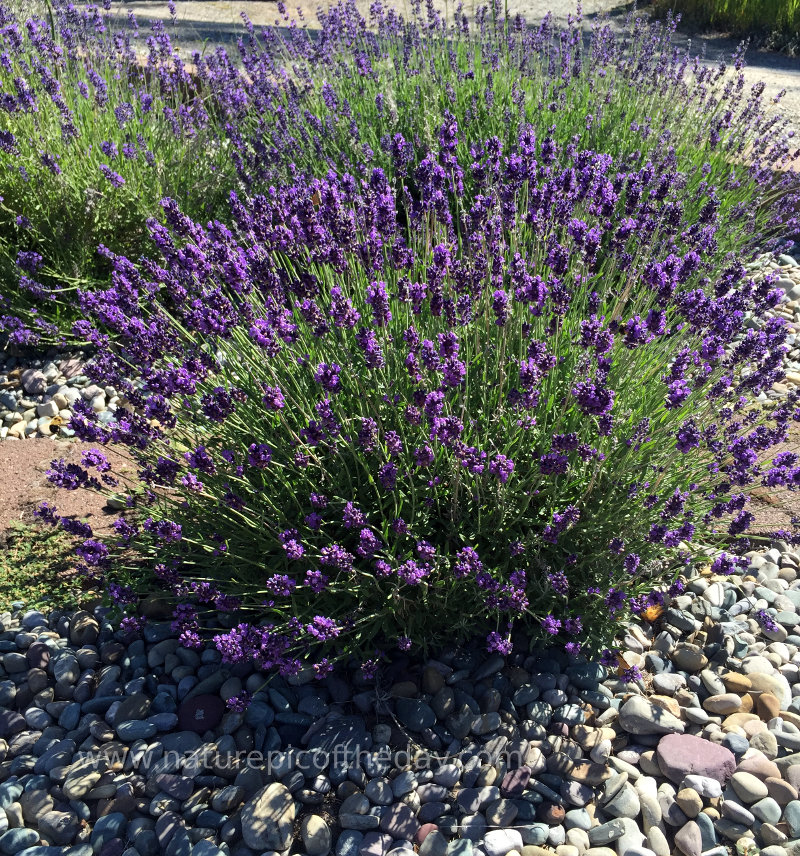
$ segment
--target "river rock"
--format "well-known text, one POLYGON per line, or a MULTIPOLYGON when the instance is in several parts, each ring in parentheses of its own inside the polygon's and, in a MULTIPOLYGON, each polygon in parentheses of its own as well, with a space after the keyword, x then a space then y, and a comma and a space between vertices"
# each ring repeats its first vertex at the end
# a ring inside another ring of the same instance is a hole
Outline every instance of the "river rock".
POLYGON ((290 846, 293 840, 293 825, 296 812, 295 803, 289 790, 281 783, 275 782, 261 789, 243 808, 241 812, 242 836, 247 846, 259 851, 269 850, 284 851, 290 846))
POLYGON ((736 759, 732 752, 727 748, 695 736, 686 734, 675 734, 663 737, 659 742, 656 754, 659 767, 665 776, 678 785, 688 773, 714 779, 724 785, 736 770, 736 759))
POLYGON ((664 709, 640 696, 633 695, 620 707, 619 716, 620 723, 625 730, 632 734, 641 735, 682 733, 685 725, 676 717, 664 709))

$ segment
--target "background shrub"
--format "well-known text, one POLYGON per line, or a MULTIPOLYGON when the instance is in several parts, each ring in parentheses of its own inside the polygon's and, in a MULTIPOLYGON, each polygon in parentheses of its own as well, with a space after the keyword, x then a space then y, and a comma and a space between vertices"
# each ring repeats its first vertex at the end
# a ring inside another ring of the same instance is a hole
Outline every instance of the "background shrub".
POLYGON ((656 12, 680 13, 682 20, 691 26, 703 29, 711 28, 738 36, 754 36, 767 40, 776 48, 787 48, 794 53, 800 45, 800 0, 655 0, 656 12))
MULTIPOLYGON (((455 150, 466 163, 472 146, 495 136, 507 147, 514 144, 521 126, 530 126, 540 139, 548 135, 558 142, 613 154, 626 167, 643 166, 665 146, 673 149, 678 170, 718 185, 722 208, 748 200, 754 209, 760 204, 764 177, 758 169, 788 161, 797 147, 773 102, 765 102, 762 85, 745 85, 743 49, 714 69, 672 45, 676 22, 654 23, 631 14, 622 37, 602 20, 593 25, 586 47, 581 16, 571 17, 564 31, 557 30, 550 17, 530 27, 521 18, 505 19, 497 4, 480 7, 472 24, 459 6, 451 23, 434 11, 406 22, 391 8, 374 7, 369 22, 362 20, 352 4, 342 2, 321 15, 322 32, 313 39, 306 30, 252 32, 240 51, 247 78, 242 85, 255 108, 228 129, 241 180, 253 193, 301 174, 320 177, 327 168, 359 175, 376 166, 404 180, 414 198, 417 192, 409 166, 418 163, 433 145, 446 116, 454 116, 461 131, 455 150)), ((696 215, 694 195, 688 188, 683 203, 696 215)), ((465 192, 472 195, 471 175, 465 174, 465 192)))
POLYGON ((98 7, 56 3, 49 18, 32 16, 20 22, 6 4, 0 4, 0 234, 0 276, 4 282, 0 329, 5 328, 14 343, 29 344, 66 335, 75 316, 74 290, 107 279, 110 267, 97 250, 99 245, 134 256, 144 250, 147 238, 146 220, 156 212, 161 195, 170 194, 197 217, 219 214, 236 179, 221 130, 222 104, 210 97, 210 88, 198 77, 189 75, 159 21, 147 38, 140 36, 134 20, 129 29, 111 33, 106 16, 98 7))

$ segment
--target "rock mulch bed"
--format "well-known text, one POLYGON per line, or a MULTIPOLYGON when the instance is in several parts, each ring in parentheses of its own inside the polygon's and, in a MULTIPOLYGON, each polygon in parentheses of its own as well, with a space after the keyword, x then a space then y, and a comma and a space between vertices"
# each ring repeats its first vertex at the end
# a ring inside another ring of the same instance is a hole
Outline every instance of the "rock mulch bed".
POLYGON ((0 439, 25 439, 31 437, 73 437, 74 433, 69 424, 72 418, 72 407, 79 398, 88 402, 103 423, 113 421, 115 408, 120 399, 112 386, 103 388, 91 383, 83 372, 86 357, 81 353, 53 353, 43 358, 8 355, 0 363, 0 439))
POLYGON ((16 609, 0 616, 0 847, 3 856, 205 856, 295 853, 311 856, 402 856, 414 849, 424 856, 715 856, 756 854, 791 856, 800 855, 800 587, 798 554, 779 544, 763 554, 753 553, 743 576, 718 577, 693 569, 686 589, 655 622, 637 621, 624 631, 624 663, 641 668, 643 679, 627 683, 598 664, 570 661, 561 650, 488 656, 478 645, 443 651, 427 661, 407 654, 384 665, 373 683, 352 669, 316 682, 310 675, 269 681, 250 666, 226 667, 216 651, 180 648, 167 621, 150 620, 142 640, 123 640, 99 610, 68 615, 16 609), (243 710, 227 710, 224 702, 246 689, 253 695, 243 710))

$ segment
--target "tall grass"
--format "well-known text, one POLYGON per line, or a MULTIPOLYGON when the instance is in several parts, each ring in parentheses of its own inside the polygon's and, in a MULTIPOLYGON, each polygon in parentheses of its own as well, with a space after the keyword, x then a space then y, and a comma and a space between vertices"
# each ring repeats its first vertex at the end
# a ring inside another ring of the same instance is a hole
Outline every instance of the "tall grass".
POLYGON ((793 47, 795 52, 800 45, 800 0, 656 0, 655 5, 658 10, 680 13, 684 22, 698 28, 711 28, 740 36, 754 35, 758 37, 766 37, 777 47, 793 47))

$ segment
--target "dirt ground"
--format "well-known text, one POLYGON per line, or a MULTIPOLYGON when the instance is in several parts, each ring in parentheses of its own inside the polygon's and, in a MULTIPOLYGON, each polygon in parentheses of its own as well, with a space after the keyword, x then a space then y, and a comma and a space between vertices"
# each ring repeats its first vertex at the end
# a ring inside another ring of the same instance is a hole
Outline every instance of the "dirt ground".
MULTIPOLYGON (((119 513, 106 507, 104 497, 85 489, 69 491, 51 486, 46 477, 46 472, 53 460, 59 457, 78 464, 82 451, 92 447, 72 441, 55 441, 45 438, 21 440, 0 442, 0 537, 14 520, 30 523, 34 521, 33 511, 44 501, 55 505, 62 516, 88 521, 96 533, 109 532, 111 524, 119 513)), ((760 488, 755 491, 751 509, 756 515, 756 521, 750 530, 751 534, 764 534, 791 527, 792 517, 800 515, 800 493, 760 488)), ((800 452, 800 425, 791 434, 791 440, 781 451, 800 452)), ((122 472, 132 473, 131 463, 122 461, 122 472)))
POLYGON ((33 511, 44 501, 56 506, 62 516, 88 521, 96 533, 110 532, 110 525, 119 513, 107 508, 103 497, 92 491, 83 489, 69 491, 55 487, 48 482, 46 472, 54 459, 63 458, 69 462, 79 463, 81 452, 91 447, 77 442, 44 438, 35 438, 21 441, 7 440, 0 443, 0 536, 14 520, 29 523, 34 521, 33 511))

